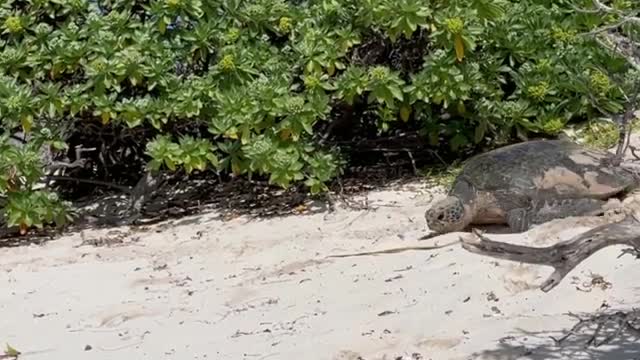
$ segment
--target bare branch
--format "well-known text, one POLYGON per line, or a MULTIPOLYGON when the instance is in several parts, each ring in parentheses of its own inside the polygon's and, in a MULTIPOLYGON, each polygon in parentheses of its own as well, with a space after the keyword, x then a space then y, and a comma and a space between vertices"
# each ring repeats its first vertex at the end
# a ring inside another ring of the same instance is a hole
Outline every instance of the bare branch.
POLYGON ((612 30, 614 30, 618 28, 626 23, 630 22, 632 20, 629 18, 624 18, 618 22, 611 25, 601 27, 594 30, 587 32, 579 34, 585 36, 591 35, 595 35, 599 33, 606 32, 612 30))
POLYGON ((637 70, 640 71, 640 60, 634 56, 634 48, 638 48, 638 44, 636 44, 627 38, 619 35, 608 32, 594 37, 595 41, 601 46, 621 56, 627 60, 629 64, 637 70))
POLYGON ((629 312, 618 311, 613 313, 608 313, 587 317, 589 318, 581 318, 572 314, 568 314, 580 320, 568 331, 568 333, 559 339, 551 337, 556 344, 560 345, 571 336, 579 333, 586 327, 595 326, 594 334, 589 339, 586 345, 592 345, 596 347, 607 344, 612 340, 617 337, 623 332, 629 333, 636 337, 640 337, 640 328, 634 325, 640 318, 640 310, 634 309, 629 312), (615 331, 601 341, 597 341, 598 336, 606 326, 615 328, 615 331))
POLYGON ((640 154, 636 152, 639 150, 634 146, 630 145, 629 144, 629 148, 633 157, 638 160, 640 160, 640 154))
POLYGON ((640 18, 635 14, 627 14, 604 4, 599 0, 593 0, 595 9, 582 9, 572 6, 578 12, 594 14, 614 14, 620 16, 620 19, 614 24, 603 26, 580 35, 593 37, 599 45, 625 58, 633 68, 640 71, 640 59, 636 51, 640 46, 637 42, 633 41, 629 38, 618 34, 614 31, 626 24, 640 25, 640 18))
POLYGON ((48 175, 45 177, 47 181, 66 181, 84 183, 98 185, 112 188, 117 189, 128 194, 132 193, 132 189, 130 187, 104 181, 89 179, 85 179, 67 176, 48 175))
MULTIPOLYGON (((618 166, 622 162, 626 153, 630 146, 630 142, 632 123, 635 116, 636 106, 635 102, 629 102, 623 115, 618 123, 618 145, 616 149, 616 156, 618 162, 619 160, 618 166)), ((640 82, 635 87, 635 91, 634 97, 637 96, 638 91, 640 88, 640 82)))
POLYGON ((567 274, 583 261, 602 248, 614 245, 628 245, 636 249, 640 249, 640 221, 628 214, 623 220, 614 223, 602 225, 568 240, 548 247, 531 247, 495 241, 489 239, 474 229, 477 239, 467 239, 461 238, 462 247, 471 252, 496 258, 532 264, 553 266, 555 271, 540 287, 542 291, 548 292, 558 285, 567 274))
POLYGON ((625 16, 625 14, 613 8, 603 4, 601 1, 597 0, 593 0, 594 6, 599 10, 606 13, 610 13, 617 14, 623 16, 623 18, 635 23, 640 24, 640 17, 632 16, 625 16))

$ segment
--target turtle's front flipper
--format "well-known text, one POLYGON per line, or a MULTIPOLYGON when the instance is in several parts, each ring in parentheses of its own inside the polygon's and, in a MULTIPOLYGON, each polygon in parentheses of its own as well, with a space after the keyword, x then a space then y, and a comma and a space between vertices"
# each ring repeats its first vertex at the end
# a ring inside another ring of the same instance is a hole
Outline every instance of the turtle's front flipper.
POLYGON ((532 213, 531 209, 525 208, 518 208, 507 211, 506 218, 507 223, 512 231, 518 233, 526 231, 532 225, 531 222, 532 213))
POLYGON ((608 202, 604 200, 589 198, 572 199, 550 200, 537 202, 533 202, 530 207, 513 209, 507 213, 507 222, 511 229, 516 232, 522 232, 526 231, 532 227, 552 220, 575 216, 596 216, 604 214, 607 209, 608 202))

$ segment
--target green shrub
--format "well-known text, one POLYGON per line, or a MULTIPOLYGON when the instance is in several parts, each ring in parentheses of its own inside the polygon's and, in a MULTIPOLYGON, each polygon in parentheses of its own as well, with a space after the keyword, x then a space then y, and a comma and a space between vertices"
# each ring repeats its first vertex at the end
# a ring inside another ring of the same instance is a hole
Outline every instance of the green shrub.
MULTIPOLYGON (((5 0, 0 8, 0 116, 4 132, 21 130, 32 133, 37 145, 43 129, 58 135, 65 122, 88 122, 134 129, 142 127, 152 129, 158 135, 145 145, 151 168, 189 171, 210 169, 242 175, 267 176, 272 183, 285 187, 302 180, 314 194, 326 190, 326 183, 342 171, 339 152, 318 142, 318 125, 332 120, 332 109, 339 104, 364 104, 377 114, 377 125, 381 134, 409 121, 417 125, 433 146, 447 145, 456 152, 483 141, 496 142, 516 134, 557 134, 567 123, 597 117, 601 111, 620 112, 624 103, 624 91, 611 79, 624 76, 625 64, 579 33, 617 19, 576 12, 571 5, 586 6, 591 1, 395 0, 332 0, 310 1, 259 0, 150 0, 5 0), (397 59, 365 54, 370 39, 379 39, 387 47, 400 47, 403 41, 416 41, 424 47, 411 47, 397 59), (171 131, 175 125, 190 123, 208 130, 178 135, 171 131), (408 59, 409 49, 417 60, 408 59)), ((2 167, 20 159, 26 180, 8 199, 6 214, 11 223, 34 224, 60 218, 63 206, 47 192, 27 193, 39 173, 35 145, 21 152, 3 142, 2 167), (51 210, 18 210, 45 207, 51 204, 51 210)), ((4 174, 0 195, 12 191, 4 174)))
MULTIPOLYGON (((39 151, 43 144, 38 141, 32 141, 21 147, 11 144, 8 134, 0 135, 0 195, 3 199, 4 207, 2 212, 9 227, 18 226, 21 233, 25 233, 29 227, 34 226, 40 228, 46 223, 54 222, 59 225, 64 225, 70 219, 69 204, 59 199, 58 195, 46 189, 36 189, 36 185, 43 175, 43 168, 41 155, 39 151)), ((40 139, 47 138, 43 135, 40 139)), ((62 145, 55 143, 51 145, 62 145)))

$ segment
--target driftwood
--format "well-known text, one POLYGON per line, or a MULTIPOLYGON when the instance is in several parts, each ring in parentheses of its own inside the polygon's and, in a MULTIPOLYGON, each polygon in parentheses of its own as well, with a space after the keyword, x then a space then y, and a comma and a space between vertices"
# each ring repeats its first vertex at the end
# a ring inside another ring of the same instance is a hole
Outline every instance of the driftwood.
POLYGON ((602 248, 614 245, 629 245, 638 253, 640 253, 640 219, 634 214, 627 214, 623 220, 599 226, 565 241, 546 247, 532 247, 512 244, 491 240, 474 229, 475 238, 461 238, 462 247, 471 252, 492 257, 531 264, 552 266, 555 270, 546 281, 540 285, 541 291, 548 292, 558 285, 576 266, 602 248))

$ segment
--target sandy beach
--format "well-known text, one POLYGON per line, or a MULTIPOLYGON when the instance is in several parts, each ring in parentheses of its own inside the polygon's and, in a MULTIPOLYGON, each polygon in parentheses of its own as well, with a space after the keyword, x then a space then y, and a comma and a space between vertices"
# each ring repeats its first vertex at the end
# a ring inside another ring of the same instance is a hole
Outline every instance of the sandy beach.
MULTIPOLYGON (((414 245, 444 244, 458 240, 459 233, 418 241, 428 231, 422 214, 433 199, 443 195, 444 188, 431 189, 416 183, 368 193, 369 209, 356 210, 340 207, 334 212, 321 211, 298 215, 264 220, 242 216, 224 221, 214 211, 137 229, 122 228, 84 231, 69 234, 43 244, 0 249, 0 345, 8 344, 22 352, 20 359, 155 359, 295 360, 452 359, 640 359, 640 343, 624 337, 606 346, 584 349, 589 333, 569 339, 559 348, 550 337, 560 337, 577 321, 567 313, 592 314, 602 309, 629 310, 640 301, 640 266, 632 256, 619 257, 622 246, 607 247, 589 258, 548 294, 536 287, 553 271, 549 267, 529 265, 472 254, 457 245, 430 251, 409 251, 396 254, 326 259, 327 255, 414 245)), ((552 221, 523 234, 490 234, 492 239, 536 246, 549 245, 590 229, 595 218, 552 221)))

